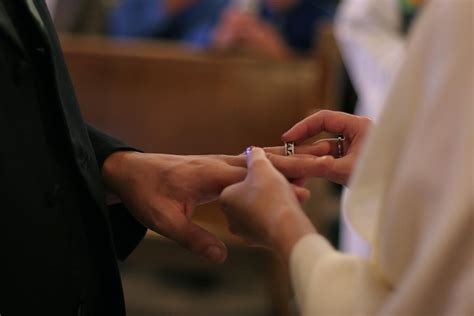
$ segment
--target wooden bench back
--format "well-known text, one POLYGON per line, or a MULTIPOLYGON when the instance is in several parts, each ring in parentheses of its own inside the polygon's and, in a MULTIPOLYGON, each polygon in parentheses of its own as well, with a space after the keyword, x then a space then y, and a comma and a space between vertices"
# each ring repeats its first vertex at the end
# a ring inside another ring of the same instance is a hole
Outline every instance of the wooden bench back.
POLYGON ((247 145, 279 145, 282 133, 317 107, 318 94, 315 90, 319 77, 314 61, 280 63, 230 58, 216 58, 210 55, 190 53, 182 47, 147 42, 116 42, 95 38, 62 37, 62 43, 84 116, 92 124, 146 151, 182 154, 196 154, 219 153, 233 154, 241 152, 247 145))

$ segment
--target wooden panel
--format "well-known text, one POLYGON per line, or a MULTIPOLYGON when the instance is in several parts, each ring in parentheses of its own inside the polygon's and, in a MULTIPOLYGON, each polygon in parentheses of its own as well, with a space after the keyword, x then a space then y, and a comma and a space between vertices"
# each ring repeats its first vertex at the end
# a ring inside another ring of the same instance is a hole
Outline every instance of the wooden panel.
POLYGON ((146 151, 182 154, 226 153, 231 154, 240 153, 247 145, 280 145, 280 135, 293 124, 305 116, 317 106, 317 94, 314 90, 318 77, 315 64, 311 61, 282 63, 265 62, 246 59, 216 58, 212 55, 194 54, 178 46, 141 42, 113 42, 96 38, 81 38, 63 37, 62 43, 83 112, 87 120, 102 129, 146 151))

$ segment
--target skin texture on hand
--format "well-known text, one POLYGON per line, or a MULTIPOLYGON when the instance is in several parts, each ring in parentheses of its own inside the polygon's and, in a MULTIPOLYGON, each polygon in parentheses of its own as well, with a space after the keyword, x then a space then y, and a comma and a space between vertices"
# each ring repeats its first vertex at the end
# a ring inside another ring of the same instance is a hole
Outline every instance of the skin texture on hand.
POLYGON ((343 157, 337 158, 337 139, 322 139, 311 145, 304 145, 296 146, 296 154, 290 157, 286 157, 279 154, 280 150, 276 148, 269 148, 267 156, 276 168, 288 177, 297 179, 311 177, 322 177, 339 184, 346 185, 349 181, 352 171, 364 144, 367 135, 373 123, 368 118, 352 115, 346 113, 323 110, 312 115, 298 123, 294 126, 281 137, 284 142, 293 141, 300 144, 310 138, 317 135, 322 132, 327 132, 344 136, 343 151, 343 157))
POLYGON ((191 217, 196 206, 216 199, 224 188, 232 184, 243 180, 246 174, 244 156, 182 156, 155 154, 146 154, 135 152, 118 152, 113 154, 106 160, 102 169, 102 174, 106 185, 109 189, 120 197, 123 202, 130 210, 133 216, 148 228, 175 241, 184 247, 197 254, 219 263, 225 261, 227 254, 227 250, 224 244, 215 236, 192 222, 191 217))
POLYGON ((254 148, 248 156, 248 174, 244 181, 227 187, 221 194, 220 201, 224 212, 228 220, 230 231, 256 244, 273 248, 279 252, 284 259, 288 260, 293 247, 298 240, 307 234, 314 233, 314 228, 302 210, 299 204, 296 191, 304 189, 291 185, 285 177, 274 168, 262 149, 254 148))

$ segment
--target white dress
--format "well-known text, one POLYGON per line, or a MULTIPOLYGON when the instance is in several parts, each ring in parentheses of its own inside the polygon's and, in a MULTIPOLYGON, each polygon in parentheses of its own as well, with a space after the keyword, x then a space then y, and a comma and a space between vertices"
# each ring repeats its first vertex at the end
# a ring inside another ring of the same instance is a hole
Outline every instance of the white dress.
POLYGON ((409 40, 405 60, 387 98, 385 108, 376 127, 372 130, 350 185, 352 191, 347 204, 347 217, 355 228, 372 246, 372 254, 369 260, 340 253, 332 248, 324 238, 315 234, 305 236, 294 247, 290 260, 290 270, 298 304, 303 315, 474 315, 474 71, 474 0, 433 0, 424 9, 409 40))

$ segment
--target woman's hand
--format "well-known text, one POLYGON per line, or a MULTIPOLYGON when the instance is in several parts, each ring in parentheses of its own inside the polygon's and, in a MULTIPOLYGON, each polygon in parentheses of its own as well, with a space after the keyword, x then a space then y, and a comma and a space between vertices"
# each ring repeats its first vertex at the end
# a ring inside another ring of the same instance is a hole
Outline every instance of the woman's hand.
POLYGON ((283 152, 282 148, 272 148, 266 149, 268 157, 275 167, 288 177, 296 179, 311 177, 322 177, 339 184, 346 185, 348 182, 365 140, 372 123, 370 119, 341 112, 322 110, 303 120, 294 126, 281 137, 284 142, 294 141, 299 144, 316 135, 322 132, 327 132, 343 136, 341 157, 338 157, 338 138, 333 138, 320 140, 313 144, 296 146, 296 155, 289 157, 282 156, 283 152))
POLYGON ((300 207, 298 199, 303 200, 309 198, 309 193, 306 189, 290 184, 286 178, 273 167, 262 149, 254 148, 249 154, 247 160, 248 172, 244 181, 227 187, 221 194, 220 201, 224 212, 228 220, 230 231, 254 243, 274 248, 287 260, 295 243, 305 235, 316 231, 300 207))

